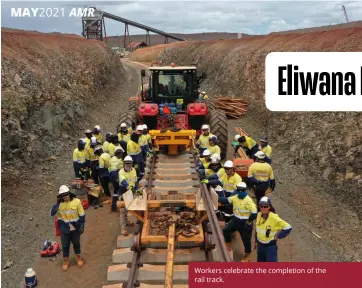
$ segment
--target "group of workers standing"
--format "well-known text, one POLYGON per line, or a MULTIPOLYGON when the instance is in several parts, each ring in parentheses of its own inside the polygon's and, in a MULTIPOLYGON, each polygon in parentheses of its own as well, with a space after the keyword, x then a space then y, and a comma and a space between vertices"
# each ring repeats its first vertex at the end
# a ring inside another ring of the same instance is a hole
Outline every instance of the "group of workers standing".
POLYGON ((218 211, 218 215, 224 220, 226 224, 223 230, 225 240, 228 250, 232 251, 231 244, 233 232, 238 231, 244 244, 245 254, 242 262, 249 262, 252 249, 251 243, 253 228, 253 221, 256 220, 255 243, 257 250, 257 262, 277 262, 277 240, 286 237, 292 230, 291 226, 277 215, 271 201, 266 194, 275 190, 275 182, 274 173, 271 165, 272 161, 272 150, 266 137, 260 137, 260 147, 255 140, 248 136, 242 135, 236 135, 233 145, 234 149, 234 157, 237 157, 237 153, 239 148, 243 149, 248 157, 255 161, 248 167, 248 177, 244 180, 236 173, 233 161, 229 160, 222 165, 220 161, 220 149, 217 143, 217 137, 211 133, 208 125, 202 125, 202 132, 196 144, 200 157, 196 168, 202 183, 213 187, 218 196, 218 200, 221 205, 218 211), (256 199, 256 204, 253 200, 247 193, 248 187, 252 189, 256 199))
MULTIPOLYGON (((130 189, 137 194, 139 181, 143 178, 145 172, 144 168, 147 156, 152 152, 152 144, 147 125, 138 125, 134 131, 125 123, 121 123, 118 134, 114 134, 107 132, 104 139, 99 125, 94 126, 93 131, 89 129, 85 130, 85 137, 78 140, 78 144, 73 153, 73 165, 75 177, 82 180, 92 179, 96 185, 100 183, 106 196, 112 199, 111 211, 116 211, 118 198, 130 189), (112 196, 109 187, 111 181, 114 190, 112 196)), ((80 246, 80 235, 84 232, 85 220, 85 213, 81 203, 70 190, 68 186, 62 185, 59 189, 57 202, 53 207, 50 214, 57 217, 59 226, 61 233, 61 240, 63 248, 63 263, 62 267, 63 271, 67 271, 69 267, 69 255, 70 245, 72 242, 76 258, 77 265, 81 267, 84 263, 80 256, 81 251, 80 246)), ((120 210, 120 215, 121 233, 125 236, 129 234, 126 229, 127 221, 127 210, 123 206, 120 210)), ((94 209, 102 205, 97 197, 93 203, 94 209)))
MULTIPOLYGON (((256 222, 255 241, 258 262, 277 262, 277 240, 286 237, 291 231, 291 226, 276 214, 269 198, 264 195, 269 191, 275 191, 275 181, 272 167, 271 154, 272 150, 268 143, 267 138, 262 137, 260 146, 250 136, 236 135, 234 144, 234 158, 240 146, 254 162, 248 169, 248 178, 243 180, 235 171, 233 161, 229 160, 221 164, 221 150, 217 143, 217 137, 211 133, 209 125, 203 125, 201 134, 196 144, 200 157, 196 168, 202 183, 212 186, 218 195, 218 200, 221 205, 217 214, 222 217, 226 224, 222 231, 229 251, 232 251, 231 246, 232 234, 238 230, 244 245, 245 255, 242 262, 249 261, 252 249, 251 244, 254 219, 256 222), (247 187, 251 187, 255 194, 256 205, 247 192, 247 187)), ((152 151, 152 142, 146 125, 138 125, 134 131, 123 122, 117 135, 107 132, 104 139, 99 125, 85 131, 85 138, 79 139, 77 147, 73 152, 73 165, 75 178, 85 180, 92 178, 96 185, 100 183, 106 196, 112 199, 111 211, 116 211, 117 201, 126 191, 131 190, 135 193, 139 192, 138 185, 145 173, 144 169, 147 157, 152 151), (112 197, 109 187, 111 181, 114 189, 112 197)), ((73 244, 77 264, 81 267, 84 263, 80 256, 80 235, 84 232, 85 220, 85 213, 80 201, 70 191, 69 187, 62 185, 59 190, 57 203, 52 207, 51 216, 57 216, 60 230, 64 259, 62 269, 67 272, 69 265, 69 256, 70 244, 73 244)), ((125 208, 120 208, 121 232, 124 236, 128 235, 126 228, 127 222, 127 212, 125 208)), ((101 204, 99 200, 93 203, 94 207, 98 208, 101 204)))

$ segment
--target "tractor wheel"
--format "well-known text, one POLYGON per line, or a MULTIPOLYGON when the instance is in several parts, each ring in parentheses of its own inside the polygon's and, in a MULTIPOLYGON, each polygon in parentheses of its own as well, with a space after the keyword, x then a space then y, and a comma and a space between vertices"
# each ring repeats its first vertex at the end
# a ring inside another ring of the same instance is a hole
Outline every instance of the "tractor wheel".
POLYGON ((217 110, 218 108, 216 106, 215 102, 211 100, 206 100, 205 102, 207 106, 209 111, 217 110))
POLYGON ((136 100, 130 100, 129 103, 129 111, 134 111, 138 110, 138 104, 136 100))
POLYGON ((210 129, 211 133, 217 136, 217 145, 220 147, 221 151, 221 159, 225 159, 227 155, 228 143, 228 125, 226 116, 224 112, 220 110, 212 110, 214 111, 210 111, 209 121, 210 129))
MULTIPOLYGON (((120 130, 120 127, 121 123, 125 123, 130 127, 132 127, 132 123, 135 122, 136 122, 136 118, 135 111, 129 111, 131 112, 122 113, 120 116, 119 120, 119 124, 117 126, 117 134, 120 130)), ((136 124, 137 126, 137 123, 136 124)))

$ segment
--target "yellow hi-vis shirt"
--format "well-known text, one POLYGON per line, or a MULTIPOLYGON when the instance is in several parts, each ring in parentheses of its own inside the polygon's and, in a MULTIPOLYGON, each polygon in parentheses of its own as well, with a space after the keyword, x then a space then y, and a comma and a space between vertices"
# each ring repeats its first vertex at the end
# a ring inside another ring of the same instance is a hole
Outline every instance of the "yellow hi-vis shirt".
POLYGON ((80 151, 77 147, 73 152, 73 162, 77 162, 81 164, 83 164, 87 161, 85 160, 89 160, 88 155, 88 151, 84 149, 85 150, 80 151))
POLYGON ((94 134, 94 135, 97 139, 98 143, 102 144, 103 142, 103 136, 100 132, 99 134, 94 134))
POLYGON ((205 158, 200 158, 200 160, 206 170, 208 168, 211 162, 212 161, 209 162, 208 160, 207 162, 205 158))
POLYGON ((235 195, 228 198, 229 204, 230 202, 233 206, 233 212, 234 216, 240 219, 249 219, 249 216, 254 213, 256 214, 257 212, 257 208, 251 197, 247 196, 243 199, 239 199, 237 195, 235 195))
POLYGON ((89 138, 85 137, 84 139, 86 143, 85 146, 85 150, 87 150, 90 146, 91 140, 89 138))
POLYGON ((114 156, 116 146, 112 143, 109 143, 108 148, 108 153, 110 156, 114 156))
POLYGON ((103 153, 99 158, 99 168, 106 168, 108 169, 110 165, 111 156, 107 153, 103 153))
POLYGON ((220 181, 223 185, 224 190, 231 193, 235 191, 237 184, 241 183, 242 182, 242 178, 236 173, 235 172, 233 176, 228 177, 226 173, 220 177, 220 181))
POLYGON ((130 133, 124 134, 118 133, 118 141, 122 141, 121 140, 126 142, 127 144, 130 139, 131 135, 130 133))
POLYGON ((265 153, 266 156, 270 159, 271 159, 272 151, 272 149, 270 145, 267 145, 267 146, 261 149, 261 151, 265 153))
POLYGON ((256 145, 257 144, 255 140, 248 136, 245 136, 245 143, 244 141, 241 145, 246 148, 250 149, 256 145))
POLYGON ((123 161, 122 159, 117 157, 118 156, 113 156, 110 161, 109 171, 112 172, 110 171, 115 171, 119 170, 123 168, 123 161))
POLYGON ((142 135, 144 134, 140 135, 139 140, 138 142, 139 146, 143 147, 143 146, 147 145, 147 139, 146 135, 142 135))
POLYGON ((210 176, 216 174, 217 174, 220 179, 225 173, 225 169, 224 168, 220 168, 216 173, 211 169, 206 169, 206 176, 210 176))
POLYGON ((270 212, 266 221, 262 218, 262 214, 260 211, 257 215, 256 222, 256 230, 257 240, 262 243, 266 244, 273 240, 276 233, 281 230, 287 230, 291 228, 290 224, 283 220, 276 214, 272 212, 270 212), (265 236, 268 228, 270 228, 271 229, 269 237, 265 236))
POLYGON ((253 177, 257 180, 265 182, 269 180, 274 180, 274 174, 272 168, 270 164, 266 163, 255 162, 249 166, 248 173, 248 177, 253 177))
POLYGON ((150 134, 146 134, 145 136, 147 141, 147 143, 152 144, 152 138, 150 134))
POLYGON ((88 151, 88 158, 90 161, 94 161, 99 159, 99 156, 94 154, 94 148, 90 147, 89 148, 87 151, 88 151))
POLYGON ((72 201, 64 202, 60 202, 58 210, 56 216, 59 220, 61 220, 66 223, 78 222, 80 216, 84 216, 85 212, 82 205, 80 200, 77 198, 73 198, 73 200, 72 201))
POLYGON ((209 148, 209 137, 214 136, 213 134, 209 133, 209 135, 205 136, 202 134, 200 135, 198 140, 197 143, 201 145, 199 146, 202 148, 209 148))
POLYGON ((127 154, 130 155, 134 155, 134 156, 139 154, 140 152, 141 154, 141 149, 139 144, 134 142, 135 141, 129 140, 127 144, 127 154))
POLYGON ((132 167, 130 171, 131 172, 126 172, 123 167, 119 172, 119 183, 122 184, 120 183, 124 180, 126 180, 129 186, 129 189, 131 189, 136 186, 135 185, 137 181, 137 175, 136 170, 132 167))
POLYGON ((108 147, 110 143, 107 141, 105 141, 102 146, 102 148, 103 152, 109 153, 108 152, 108 147))
POLYGON ((215 154, 221 155, 221 150, 219 146, 217 145, 213 145, 215 146, 209 146, 208 149, 211 153, 212 155, 215 154))

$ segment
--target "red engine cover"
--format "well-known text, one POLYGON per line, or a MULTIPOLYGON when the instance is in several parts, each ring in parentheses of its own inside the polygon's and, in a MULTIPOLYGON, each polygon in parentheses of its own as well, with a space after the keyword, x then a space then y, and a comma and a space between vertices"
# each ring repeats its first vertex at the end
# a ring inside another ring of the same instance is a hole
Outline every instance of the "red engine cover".
POLYGON ((207 106, 205 103, 190 103, 189 105, 188 103, 187 110, 188 114, 192 116, 202 115, 206 115, 208 111, 207 106))
POLYGON ((156 116, 158 113, 158 105, 154 103, 141 103, 139 106, 139 115, 142 116, 156 116))

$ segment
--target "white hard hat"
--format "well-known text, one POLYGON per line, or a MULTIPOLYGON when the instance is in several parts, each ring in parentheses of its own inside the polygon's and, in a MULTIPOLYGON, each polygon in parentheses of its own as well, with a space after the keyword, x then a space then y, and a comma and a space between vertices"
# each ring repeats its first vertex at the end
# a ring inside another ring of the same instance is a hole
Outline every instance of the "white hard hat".
POLYGON ((234 141, 238 141, 238 139, 242 136, 240 135, 236 135, 234 139, 236 140, 234 141))
POLYGON ((99 131, 101 130, 100 126, 99 125, 95 125, 97 126, 93 127, 99 131))
POLYGON ((205 156, 210 156, 211 154, 211 152, 207 149, 205 150, 204 150, 202 155, 205 156))
POLYGON ((143 129, 148 129, 147 125, 145 124, 143 124, 143 129))
POLYGON ((224 167, 229 168, 233 168, 234 166, 232 161, 230 160, 229 160, 225 162, 224 167))
POLYGON ((138 125, 137 128, 138 131, 142 131, 143 129, 143 125, 138 125))
POLYGON ((92 144, 96 144, 97 143, 97 139, 94 135, 92 138, 91 136, 91 142, 92 144))
POLYGON ((271 203, 271 200, 267 197, 265 196, 261 198, 258 204, 262 204, 269 205, 270 207, 271 203))
POLYGON ((102 148, 100 145, 98 147, 97 145, 94 149, 95 152, 101 150, 102 148))
POLYGON ((60 185, 59 192, 59 196, 61 194, 68 193, 70 191, 68 186, 64 185, 62 185, 61 187, 60 185))
POLYGON ((85 132, 86 134, 91 133, 93 132, 89 129, 86 129, 85 132))
POLYGON ((207 129, 209 129, 209 125, 205 124, 201 126, 203 127, 201 128, 202 130, 207 129))
POLYGON ((211 164, 214 163, 219 163, 219 162, 221 159, 220 155, 218 154, 213 154, 211 157, 211 164))
POLYGON ((266 155, 265 154, 265 153, 261 151, 257 151, 259 152, 255 153, 255 157, 257 157, 259 159, 264 159, 266 155))
POLYGON ((127 156, 124 158, 124 162, 133 162, 133 160, 131 156, 127 156))
POLYGON ((237 184, 236 187, 239 188, 246 189, 247 187, 246 183, 245 182, 241 182, 237 184))
POLYGON ((121 123, 120 127, 122 128, 126 128, 127 127, 126 123, 121 123))
POLYGON ((215 189, 216 192, 220 192, 224 190, 219 184, 215 189))
POLYGON ((206 94, 206 92, 204 91, 202 91, 201 94, 206 94))

